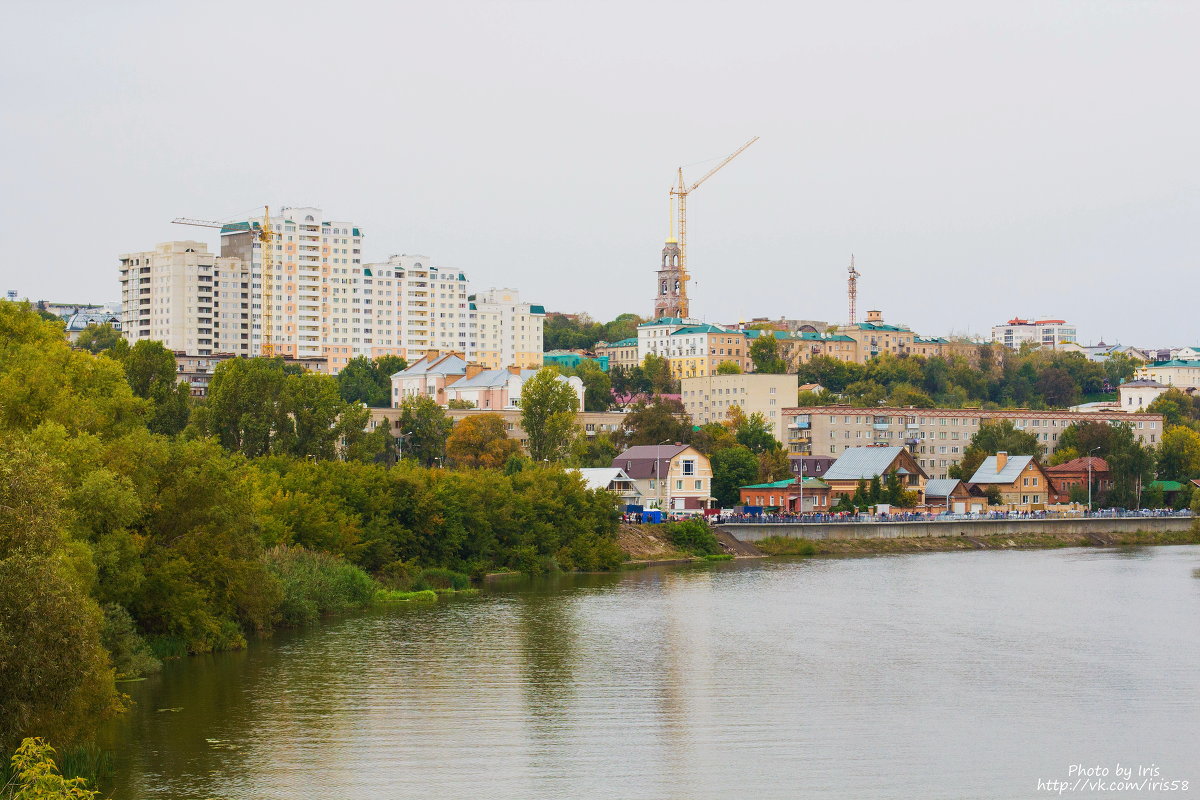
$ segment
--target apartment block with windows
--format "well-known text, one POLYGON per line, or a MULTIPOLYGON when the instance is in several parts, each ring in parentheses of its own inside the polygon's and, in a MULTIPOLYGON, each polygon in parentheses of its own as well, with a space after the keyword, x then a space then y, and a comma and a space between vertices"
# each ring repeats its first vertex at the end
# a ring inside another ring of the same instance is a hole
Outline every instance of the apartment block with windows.
POLYGON ((255 316, 251 307, 251 277, 247 263, 240 259, 216 256, 202 242, 188 240, 161 243, 154 250, 120 255, 121 319, 124 335, 132 343, 143 339, 161 341, 167 349, 205 355, 222 352, 249 356, 254 352, 251 327, 255 316))
POLYGON ((794 374, 738 374, 686 377, 681 380, 681 400, 694 425, 725 421, 732 406, 739 406, 746 415, 760 412, 771 426, 776 439, 782 443, 787 441, 784 410, 795 402, 798 389, 798 377, 794 374))
POLYGON ((1067 324, 1065 320, 1056 319, 1031 320, 1015 318, 1002 325, 992 327, 992 340, 1013 349, 1019 349, 1021 345, 1027 343, 1042 347, 1054 348, 1062 344, 1076 342, 1077 333, 1074 325, 1067 324))
POLYGON ((749 354, 749 344, 745 332, 730 330, 714 325, 676 318, 661 318, 638 325, 638 363, 651 354, 668 360, 673 377, 680 378, 697 377, 715 374, 720 364, 726 361, 734 363, 746 373, 753 367, 749 354))
MULTIPOLYGON (((328 355, 326 348, 336 344, 346 349, 335 354, 347 356, 354 344, 363 345, 365 338, 374 338, 373 326, 364 325, 360 315, 356 324, 350 309, 365 309, 361 287, 356 304, 350 284, 342 282, 362 273, 362 231, 352 223, 325 220, 323 210, 311 207, 285 208, 270 219, 275 236, 273 246, 273 286, 266 293, 272 306, 272 339, 276 353, 306 359, 328 355), (371 326, 371 335, 362 331, 371 326)), ((252 289, 251 308, 254 317, 251 336, 251 354, 259 355, 263 342, 263 252, 259 236, 261 219, 248 219, 221 228, 221 256, 235 257, 250 265, 252 289)))
POLYGON ((479 363, 491 369, 506 368, 510 366, 537 369, 543 364, 543 330, 546 313, 543 306, 521 302, 518 290, 509 288, 493 289, 469 297, 469 321, 475 323, 477 347, 474 357, 479 363))
POLYGON ((863 409, 844 405, 784 409, 787 444, 792 454, 837 457, 849 448, 867 446, 905 446, 931 477, 946 478, 949 467, 961 461, 966 448, 981 425, 1000 420, 1011 420, 1017 429, 1034 433, 1042 444, 1043 458, 1055 450, 1061 433, 1072 424, 1086 422, 1130 425, 1137 440, 1144 445, 1153 446, 1160 442, 1163 431, 1163 415, 1108 412, 1038 411, 1022 409, 983 410, 976 408, 950 409, 925 409, 884 407, 863 409))
POLYGON ((457 351, 473 359, 475 350, 475 328, 470 317, 467 278, 462 272, 433 265, 429 257, 421 255, 391 255, 387 261, 365 265, 363 278, 366 283, 374 282, 374 349, 360 354, 375 356, 387 353, 401 355, 412 361, 430 350, 457 351))

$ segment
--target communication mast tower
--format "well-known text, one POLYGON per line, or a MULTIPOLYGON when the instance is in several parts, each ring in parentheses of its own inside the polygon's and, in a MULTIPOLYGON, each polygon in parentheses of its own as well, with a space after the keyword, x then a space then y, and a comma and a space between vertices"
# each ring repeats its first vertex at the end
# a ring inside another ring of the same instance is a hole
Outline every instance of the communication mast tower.
POLYGON ((855 267, 854 255, 852 254, 849 268, 848 287, 848 321, 850 325, 854 325, 856 321, 857 278, 861 275, 855 267))

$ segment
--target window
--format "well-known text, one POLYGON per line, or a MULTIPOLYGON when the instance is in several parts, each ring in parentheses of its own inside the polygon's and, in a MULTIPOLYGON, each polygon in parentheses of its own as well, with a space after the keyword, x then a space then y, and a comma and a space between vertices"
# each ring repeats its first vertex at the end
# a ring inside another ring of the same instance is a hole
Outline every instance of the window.
POLYGON ((675 488, 678 490, 682 490, 683 488, 683 481, 681 480, 676 480, 675 484, 675 488))
POLYGON ((695 459, 683 459, 682 466, 683 475, 690 476, 695 474, 695 459))

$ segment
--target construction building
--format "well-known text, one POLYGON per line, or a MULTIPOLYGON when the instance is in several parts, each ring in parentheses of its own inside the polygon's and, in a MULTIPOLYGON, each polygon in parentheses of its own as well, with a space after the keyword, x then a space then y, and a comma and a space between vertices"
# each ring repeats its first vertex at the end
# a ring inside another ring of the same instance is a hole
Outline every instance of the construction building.
POLYGON ((351 358, 393 355, 416 357, 430 349, 456 350, 491 367, 541 366, 543 309, 520 302, 515 289, 490 290, 474 301, 463 272, 433 265, 425 255, 394 255, 384 262, 363 263, 363 231, 354 223, 327 220, 321 208, 284 208, 279 214, 226 223, 179 219, 184 224, 220 229, 221 255, 211 254, 204 243, 193 241, 166 242, 151 251, 121 256, 122 324, 130 342, 145 338, 162 341, 169 349, 200 356, 223 354, 251 356, 268 352, 304 363, 323 358, 330 373, 337 373, 351 358), (270 260, 271 286, 263 288, 264 260, 270 260), (268 338, 262 326, 272 327, 268 338))

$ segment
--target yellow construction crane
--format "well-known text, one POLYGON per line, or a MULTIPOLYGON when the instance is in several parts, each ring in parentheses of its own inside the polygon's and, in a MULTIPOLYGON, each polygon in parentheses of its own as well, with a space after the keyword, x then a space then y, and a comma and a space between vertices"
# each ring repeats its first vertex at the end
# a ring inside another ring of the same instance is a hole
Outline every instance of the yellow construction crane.
MULTIPOLYGON (((262 268, 262 321, 263 331, 260 355, 269 357, 274 355, 273 322, 274 241, 277 233, 271 227, 269 207, 264 205, 263 220, 257 232, 257 239, 260 245, 262 268)), ((214 221, 180 217, 173 219, 172 223, 199 227, 224 228, 226 223, 214 221)))
POLYGON ((690 278, 687 269, 686 242, 686 206, 687 196, 714 174, 743 152, 761 137, 755 136, 711 169, 697 181, 689 186, 684 183, 682 167, 678 169, 677 185, 671 188, 670 197, 677 199, 678 234, 676 238, 679 250, 680 280, 680 307, 682 316, 688 317, 687 282, 690 278))

